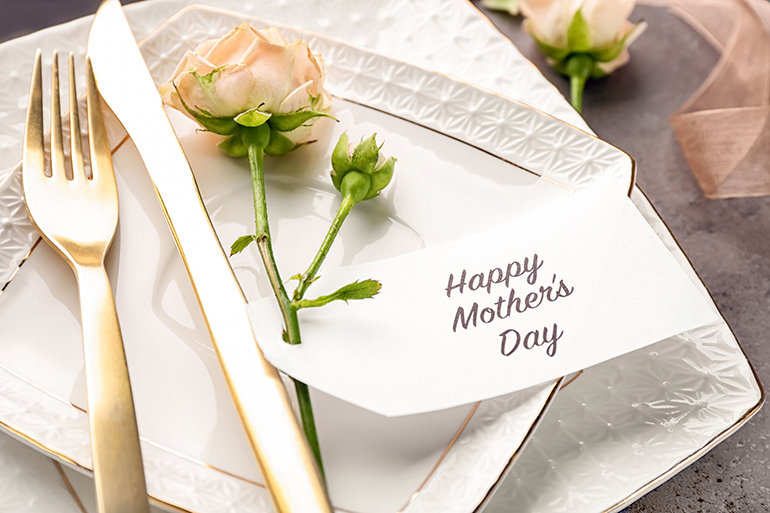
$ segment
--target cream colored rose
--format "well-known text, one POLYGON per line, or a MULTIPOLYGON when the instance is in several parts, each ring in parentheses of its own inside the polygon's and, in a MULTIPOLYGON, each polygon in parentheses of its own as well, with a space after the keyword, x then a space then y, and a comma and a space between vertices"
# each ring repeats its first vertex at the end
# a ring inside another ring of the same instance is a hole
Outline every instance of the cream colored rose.
MULTIPOLYGON (((257 30, 245 22, 220 39, 203 42, 193 51, 188 51, 168 81, 159 88, 164 102, 203 124, 201 115, 219 118, 232 118, 256 108, 261 112, 275 115, 292 113, 304 109, 328 111, 329 97, 324 88, 324 67, 320 55, 313 54, 305 41, 287 42, 276 28, 257 30), (195 117, 190 110, 200 115, 195 117)), ((311 131, 307 124, 284 134, 294 142, 301 142, 311 131)))
POLYGON ((623 43, 622 51, 610 61, 596 63, 603 72, 607 73, 626 63, 629 58, 626 48, 644 31, 645 24, 632 25, 627 19, 633 10, 636 0, 521 0, 520 4, 521 10, 526 18, 526 28, 538 41, 559 49, 576 50, 570 47, 568 36, 570 26, 579 10, 588 28, 588 47, 579 51, 592 51, 611 47, 621 42, 623 43))

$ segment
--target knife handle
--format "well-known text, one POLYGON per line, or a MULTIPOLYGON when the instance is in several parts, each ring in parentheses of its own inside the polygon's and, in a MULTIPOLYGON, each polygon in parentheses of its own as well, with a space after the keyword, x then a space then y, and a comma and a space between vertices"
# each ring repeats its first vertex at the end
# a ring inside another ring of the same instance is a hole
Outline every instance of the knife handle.
POLYGON ((265 359, 256 342, 246 308, 246 300, 208 216, 190 165, 166 115, 155 85, 146 66, 118 0, 104 0, 97 11, 89 36, 88 48, 100 93, 131 137, 145 164, 156 190, 162 208, 188 272, 236 407, 278 513, 332 513, 325 487, 312 454, 276 369, 265 359))
MULTIPOLYGON (((278 513, 333 513, 317 464, 298 421, 278 372, 264 357, 256 341, 246 307, 246 300, 214 229, 199 193, 197 184, 181 147, 175 137, 173 141, 153 141, 163 145, 162 159, 168 167, 162 179, 153 177, 160 202, 188 272, 236 407, 278 513)), ((152 157, 144 159, 149 169, 152 157)), ((152 151, 147 155, 159 155, 152 151)))

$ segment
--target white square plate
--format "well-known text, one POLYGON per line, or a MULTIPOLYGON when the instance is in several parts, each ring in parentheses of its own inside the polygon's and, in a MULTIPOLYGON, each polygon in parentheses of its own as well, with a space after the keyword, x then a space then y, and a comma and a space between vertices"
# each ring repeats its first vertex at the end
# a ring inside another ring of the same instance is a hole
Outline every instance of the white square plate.
MULTIPOLYGON (((604 180, 627 193, 633 180, 633 162, 627 155, 590 135, 528 107, 455 80, 321 36, 284 27, 288 40, 304 38, 327 62, 327 88, 336 96, 332 112, 340 121, 320 120, 315 131, 319 141, 282 158, 267 160, 268 199, 279 266, 291 275, 309 262, 333 215, 339 197, 328 178, 330 152, 343 129, 354 137, 374 133, 399 160, 396 179, 382 196, 355 209, 325 266, 347 265, 401 254, 469 235, 507 220, 533 207, 604 180)), ((108 263, 119 309, 133 385, 150 494, 162 505, 203 513, 234 504, 244 511, 270 511, 269 499, 243 433, 184 269, 138 154, 111 119, 121 206, 121 223, 108 263)), ((437 511, 469 512, 479 508, 524 445, 559 384, 549 383, 501 398, 430 414, 387 419, 319 393, 313 395, 332 501, 339 510, 363 513, 437 511)), ((11 431, 76 467, 87 469, 90 464, 78 312, 74 278, 65 263, 44 244, 38 244, 0 299, 0 322, 4 327, 0 349, 0 377, 4 385, 5 412, 0 404, 0 421, 11 431)), ((224 246, 252 229, 252 202, 247 162, 225 157, 216 147, 217 137, 196 132, 196 125, 176 111, 169 114, 195 171, 201 191, 224 246)), ((142 43, 142 50, 157 83, 164 81, 187 49, 206 39, 220 36, 243 20, 240 15, 194 8, 181 12, 142 43)), ((254 248, 231 260, 250 300, 270 292, 254 248)), ((15 219, 19 248, 36 239, 24 219, 15 219)), ((4 185, 5 193, 19 192, 17 172, 4 185)), ((3 263, 7 273, 13 273, 13 260, 3 263)))
MULTIPOLYGON (((560 394, 538 432, 491 503, 488 511, 605 511, 620 508, 685 467, 746 421, 759 408, 764 396, 743 353, 725 324, 716 330, 676 338, 595 367, 560 394)), ((335 63, 321 46, 329 68, 342 70, 328 82, 335 93, 421 123, 540 173, 560 173, 557 179, 574 188, 591 184, 579 181, 605 171, 594 169, 582 174, 567 166, 558 169, 542 161, 552 155, 574 162, 591 157, 567 140, 554 138, 553 125, 526 125, 527 118, 511 118, 511 102, 484 105, 465 102, 481 96, 435 96, 437 86, 444 84, 452 90, 479 92, 447 79, 377 56, 356 59, 358 50, 342 45, 335 63)), ((387 36, 389 30, 427 27, 427 13, 433 9, 430 19, 452 27, 452 31, 421 30, 436 46, 419 46, 420 60, 441 63, 450 57, 430 54, 433 48, 451 48, 458 64, 453 68, 486 83, 515 79, 524 85, 514 87, 536 104, 565 115, 570 113, 555 104, 553 92, 524 59, 511 57, 513 50, 486 24, 470 6, 407 2, 391 4, 383 13, 365 3, 350 10, 345 38, 378 42, 378 47, 405 56, 416 49, 409 41, 387 36), (378 19, 379 39, 366 30, 368 18, 378 19), (461 34, 478 36, 459 53, 461 34), (501 61, 493 70, 487 57, 501 61)), ((2 335, 3 346, 13 346, 16 360, 0 360, 13 374, 0 374, 3 392, 0 422, 30 441, 73 455, 72 461, 88 462, 85 416, 70 404, 82 404, 82 385, 77 385, 77 376, 63 376, 59 400, 43 392, 33 379, 51 370, 39 366, 39 352, 49 350, 53 360, 68 354, 71 374, 80 370, 76 306, 66 338, 60 328, 45 350, 30 344, 29 337, 2 335)), ((488 491, 492 475, 504 469, 531 427, 520 419, 534 419, 550 394, 543 389, 531 398, 529 410, 522 402, 490 408, 480 422, 481 405, 424 485, 407 511, 450 511, 453 504, 464 511, 488 491), (470 444, 474 450, 457 451, 464 444, 470 444)), ((245 511, 257 511, 266 495, 253 484, 223 478, 220 471, 189 460, 191 455, 161 449, 145 436, 145 450, 155 462, 151 470, 164 497, 201 512, 228 503, 245 511)), ((0 186, 0 284, 11 276, 36 237, 27 224, 16 172, 0 186)), ((155 71, 175 64, 177 47, 193 46, 197 40, 224 33, 243 17, 229 18, 227 25, 215 25, 228 15, 205 9, 192 9, 176 18, 177 30, 162 27, 153 53, 145 54, 155 71)), ((664 225, 638 190, 631 197, 696 284, 707 293, 664 225)), ((328 20, 309 8, 286 11, 287 18, 302 26, 329 27, 328 20)), ((37 306, 41 298, 31 298, 26 308, 17 310, 22 327, 36 324, 29 316, 30 304, 37 306)), ((4 313, 20 286, 13 282, 0 299, 0 316, 4 313)), ((628 186, 628 171, 600 177, 628 186)), ((450 442, 444 439, 440 448, 428 447, 434 465, 450 442)), ((283 8, 262 6, 274 16, 284 16, 283 8)), ((413 468, 428 468, 428 459, 415 463, 413 468)), ((25 267, 16 278, 36 274, 25 267)), ((173 2, 155 2, 159 10, 173 2)), ((163 81, 170 68, 155 77, 163 81)), ((326 39, 311 37, 314 46, 326 39)), ((200 365, 209 361, 195 353, 200 365)), ((405 130, 400 125, 392 130, 400 134, 405 130)), ((127 155, 125 166, 135 165, 127 155)))

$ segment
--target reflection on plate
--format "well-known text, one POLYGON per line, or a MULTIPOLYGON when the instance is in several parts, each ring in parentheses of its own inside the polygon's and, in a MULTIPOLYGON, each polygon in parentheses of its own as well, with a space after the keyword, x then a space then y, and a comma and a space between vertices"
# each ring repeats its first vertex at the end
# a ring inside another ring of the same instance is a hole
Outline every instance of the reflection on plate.
MULTIPOLYGON (((302 269, 325 232, 338 199, 327 177, 330 150, 343 128, 355 137, 376 131, 399 161, 399 173, 385 195, 355 210, 325 266, 344 265, 391 256, 458 238, 508 220, 535 205, 554 200, 603 180, 626 192, 633 180, 633 163, 627 155, 581 131, 520 104, 448 78, 323 37, 286 28, 286 38, 305 38, 326 60, 328 89, 337 96, 333 112, 342 122, 323 121, 318 128, 319 142, 268 163, 268 195, 277 255, 282 270, 302 269)), ((256 512, 271 511, 270 502, 233 407, 181 261, 136 150, 129 141, 114 153, 121 199, 121 225, 108 262, 122 321, 151 496, 178 509, 203 513, 229 507, 256 512)), ((362 513, 440 511, 472 512, 484 503, 526 441, 556 392, 553 382, 482 403, 424 415, 386 419, 321 394, 313 395, 333 503, 339 510, 362 513)), ((77 306, 73 275, 46 245, 38 245, 0 298, 0 323, 4 326, 0 351, 0 381, 3 386, 0 422, 10 431, 76 467, 86 470, 90 464, 77 306)), ((196 133, 194 124, 176 112, 170 114, 195 171, 210 214, 224 245, 250 230, 251 200, 246 162, 224 158, 209 135, 196 133)), ((242 21, 242 16, 193 7, 177 15, 143 43, 143 52, 156 82, 165 80, 185 50, 202 40, 222 34, 242 21)), ((252 300, 269 290, 254 252, 232 259, 237 275, 252 300)), ((27 222, 18 216, 10 253, 28 249, 35 238, 27 222)), ((19 199, 18 171, 3 184, 2 195, 19 199)), ((4 279, 15 272, 16 259, 0 261, 4 279)), ((118 123, 109 123, 114 143, 123 140, 118 123)))

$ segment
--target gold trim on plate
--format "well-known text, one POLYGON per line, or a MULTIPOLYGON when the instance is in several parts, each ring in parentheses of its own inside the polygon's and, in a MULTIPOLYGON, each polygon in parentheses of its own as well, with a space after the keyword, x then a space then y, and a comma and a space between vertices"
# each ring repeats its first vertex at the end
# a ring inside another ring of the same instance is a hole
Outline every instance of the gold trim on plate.
POLYGON ((80 499, 63 470, 60 463, 56 460, 52 460, 52 462, 60 476, 72 498, 81 512, 83 513, 87 513, 87 512, 80 499))

